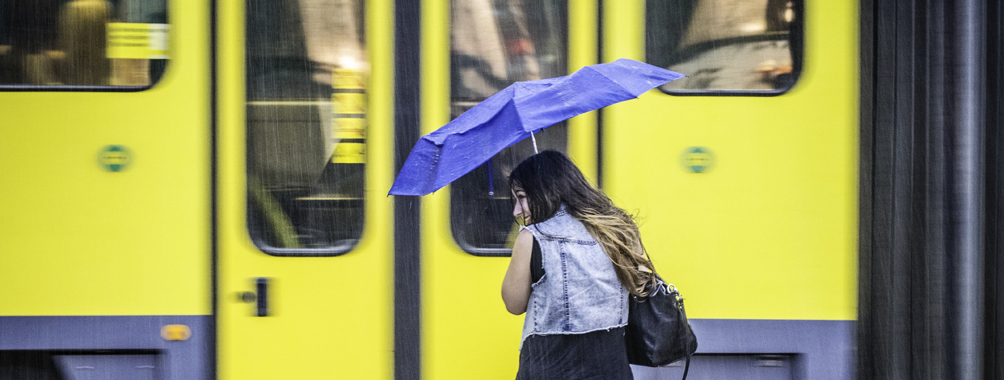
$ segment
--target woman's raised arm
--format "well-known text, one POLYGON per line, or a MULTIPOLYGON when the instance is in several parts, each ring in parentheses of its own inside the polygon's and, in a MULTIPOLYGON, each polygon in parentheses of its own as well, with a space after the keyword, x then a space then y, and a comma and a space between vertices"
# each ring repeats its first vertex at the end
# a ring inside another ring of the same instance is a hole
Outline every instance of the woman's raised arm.
POLYGON ((502 297, 506 307, 507 311, 515 315, 519 315, 526 312, 528 302, 531 290, 531 277, 530 264, 533 245, 533 234, 528 230, 523 228, 520 232, 514 244, 511 260, 502 284, 502 297))

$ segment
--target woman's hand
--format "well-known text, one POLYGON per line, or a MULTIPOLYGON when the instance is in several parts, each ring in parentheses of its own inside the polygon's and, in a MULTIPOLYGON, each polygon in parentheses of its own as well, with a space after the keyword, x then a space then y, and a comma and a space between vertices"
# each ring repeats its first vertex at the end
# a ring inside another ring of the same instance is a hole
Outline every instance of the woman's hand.
POLYGON ((529 230, 524 228, 520 232, 514 244, 510 263, 502 284, 502 297, 506 307, 507 311, 515 315, 519 315, 525 313, 527 308, 529 298, 531 291, 531 277, 530 264, 533 245, 533 235, 529 230))

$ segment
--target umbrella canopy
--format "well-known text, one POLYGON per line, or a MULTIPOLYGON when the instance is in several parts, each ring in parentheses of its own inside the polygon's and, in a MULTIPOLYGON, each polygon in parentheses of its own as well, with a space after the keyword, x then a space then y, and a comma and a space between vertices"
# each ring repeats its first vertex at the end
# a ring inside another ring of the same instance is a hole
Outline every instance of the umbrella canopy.
POLYGON ((441 128, 420 138, 411 152, 389 193, 391 195, 424 195, 438 190, 483 164, 499 152, 543 129, 572 117, 616 103, 634 98, 658 86, 683 77, 682 74, 633 60, 619 58, 616 62, 587 66, 567 76, 515 83, 478 104, 441 128))

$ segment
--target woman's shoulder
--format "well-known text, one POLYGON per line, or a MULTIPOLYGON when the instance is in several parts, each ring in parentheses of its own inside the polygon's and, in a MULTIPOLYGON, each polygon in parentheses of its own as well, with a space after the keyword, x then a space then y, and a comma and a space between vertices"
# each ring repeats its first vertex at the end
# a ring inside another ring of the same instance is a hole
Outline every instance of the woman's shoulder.
POLYGON ((518 247, 528 249, 532 246, 534 239, 535 241, 534 235, 530 228, 523 227, 525 228, 521 228, 518 234, 514 243, 514 248, 518 247))

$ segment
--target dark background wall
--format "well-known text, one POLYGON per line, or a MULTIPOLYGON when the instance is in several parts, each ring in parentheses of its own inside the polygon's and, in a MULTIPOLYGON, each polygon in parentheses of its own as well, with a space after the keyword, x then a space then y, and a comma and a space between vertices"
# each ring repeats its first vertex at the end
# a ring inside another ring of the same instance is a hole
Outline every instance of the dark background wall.
POLYGON ((1001 292, 1003 262, 1000 252, 1002 198, 1000 184, 1002 178, 1000 119, 1001 4, 984 0, 867 0, 862 2, 860 297, 860 315, 858 327, 858 379, 1004 379, 1000 357, 1004 349, 1001 292))

